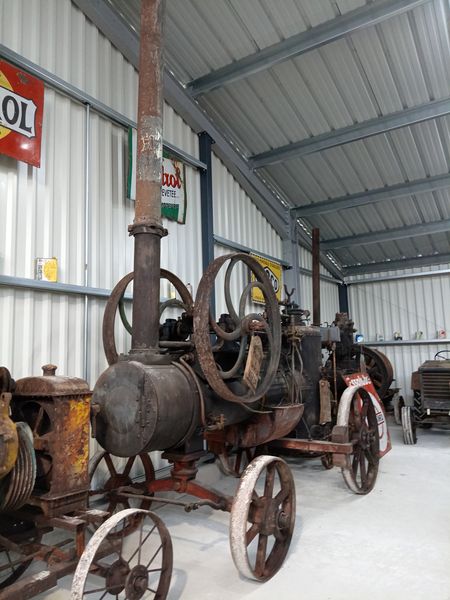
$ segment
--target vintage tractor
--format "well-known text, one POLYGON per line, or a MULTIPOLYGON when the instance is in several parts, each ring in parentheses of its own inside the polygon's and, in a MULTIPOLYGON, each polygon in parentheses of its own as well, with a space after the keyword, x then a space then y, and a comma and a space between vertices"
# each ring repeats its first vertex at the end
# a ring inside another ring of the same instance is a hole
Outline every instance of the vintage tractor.
POLYGON ((411 388, 413 392, 413 402, 400 407, 401 421, 403 432, 404 443, 409 445, 417 443, 417 427, 427 428, 435 424, 448 424, 450 420, 450 360, 448 356, 450 351, 444 350, 435 354, 434 359, 426 361, 420 366, 418 370, 412 373, 411 382, 411 388))

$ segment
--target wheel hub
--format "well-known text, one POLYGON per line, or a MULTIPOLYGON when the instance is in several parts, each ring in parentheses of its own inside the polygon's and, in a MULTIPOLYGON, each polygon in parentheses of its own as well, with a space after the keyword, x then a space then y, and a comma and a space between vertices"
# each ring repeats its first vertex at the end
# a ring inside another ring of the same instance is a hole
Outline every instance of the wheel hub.
POLYGON ((113 595, 117 595, 121 593, 124 589, 126 580, 128 575, 130 571, 128 564, 124 561, 120 559, 112 564, 108 569, 107 573, 105 578, 106 588, 109 593, 113 595))
POLYGON ((137 565, 130 571, 126 581, 125 587, 126 595, 127 600, 138 600, 142 598, 147 589, 149 581, 148 580, 148 573, 147 568, 143 565, 137 565))

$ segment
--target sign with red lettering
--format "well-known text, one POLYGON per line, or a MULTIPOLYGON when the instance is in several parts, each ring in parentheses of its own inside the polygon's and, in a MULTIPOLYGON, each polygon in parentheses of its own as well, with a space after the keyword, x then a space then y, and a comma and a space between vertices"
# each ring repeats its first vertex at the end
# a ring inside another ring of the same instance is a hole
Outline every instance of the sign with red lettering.
POLYGON ((40 167, 42 123, 44 100, 44 86, 43 82, 11 65, 0 60, 0 154, 4 154, 37 167, 40 167))
MULTIPOLYGON (((185 224, 187 199, 186 197, 185 174, 185 167, 184 163, 169 156, 168 154, 164 153, 162 164, 161 181, 161 215, 182 224, 185 224)), ((130 127, 129 132, 129 150, 128 173, 127 196, 130 200, 136 200, 136 168, 137 144, 136 129, 130 127)))
POLYGON ((377 419, 378 424, 379 442, 379 456, 382 457, 392 448, 391 441, 384 410, 382 403, 374 387, 373 383, 368 375, 364 373, 354 373, 354 374, 343 376, 347 387, 358 386, 362 386, 368 393, 372 401, 377 419))

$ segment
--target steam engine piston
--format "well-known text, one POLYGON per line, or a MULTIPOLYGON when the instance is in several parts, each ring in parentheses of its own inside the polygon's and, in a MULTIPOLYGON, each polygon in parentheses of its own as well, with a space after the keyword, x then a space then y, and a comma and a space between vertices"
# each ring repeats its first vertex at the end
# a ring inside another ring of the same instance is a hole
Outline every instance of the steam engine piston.
POLYGON ((200 424, 200 400, 197 385, 189 371, 178 364, 165 364, 147 365, 134 361, 120 361, 107 369, 100 377, 94 389, 92 419, 96 439, 106 451, 121 457, 130 457, 141 453, 178 447, 190 438, 200 424))

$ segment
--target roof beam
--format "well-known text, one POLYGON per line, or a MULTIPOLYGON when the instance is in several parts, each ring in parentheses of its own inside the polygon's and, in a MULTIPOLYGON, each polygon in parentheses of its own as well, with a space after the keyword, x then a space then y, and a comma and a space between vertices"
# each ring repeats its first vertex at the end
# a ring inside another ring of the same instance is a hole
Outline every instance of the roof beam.
POLYGON ((450 99, 445 99, 431 102, 383 116, 378 117, 333 131, 315 136, 261 153, 250 157, 249 163, 252 168, 256 169, 314 153, 383 133, 393 130, 450 114, 450 99))
MULTIPOLYGON (((450 253, 445 254, 440 254, 409 258, 399 259, 374 263, 362 264, 350 266, 344 268, 344 276, 346 277, 363 274, 384 272, 396 270, 407 269, 450 263, 450 253)), ((352 283, 347 281, 346 281, 346 283, 352 283)))
POLYGON ((407 196, 430 192, 450 187, 450 174, 445 174, 393 185, 358 193, 335 198, 324 201, 302 206, 295 207, 291 209, 297 217, 307 217, 318 214, 320 215, 346 209, 372 204, 386 200, 390 200, 407 196))
POLYGON ((364 28, 369 27, 426 3, 431 0, 380 0, 375 3, 370 3, 300 33, 227 65, 192 81, 188 85, 193 95, 198 95, 249 76, 260 71, 267 69, 286 60, 299 56, 364 28))
POLYGON ((430 222, 398 228, 339 238, 322 241, 320 246, 324 250, 336 249, 360 245, 366 245, 408 238, 450 231, 450 219, 430 222))

